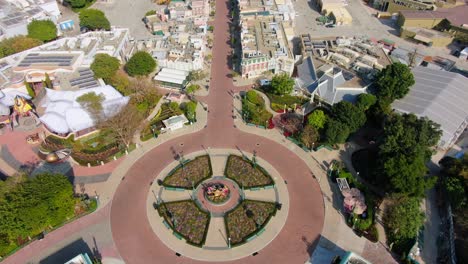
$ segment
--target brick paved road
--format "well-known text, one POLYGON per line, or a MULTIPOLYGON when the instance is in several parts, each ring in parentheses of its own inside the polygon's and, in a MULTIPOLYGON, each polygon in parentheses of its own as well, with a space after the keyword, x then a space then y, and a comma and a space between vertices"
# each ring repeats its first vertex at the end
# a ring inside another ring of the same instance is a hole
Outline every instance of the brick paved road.
POLYGON ((112 202, 111 215, 111 224, 113 237, 120 254, 127 263, 196 263, 196 261, 182 257, 179 258, 162 243, 152 231, 146 215, 146 198, 150 187, 150 183, 161 170, 174 160, 174 152, 191 153, 208 147, 217 148, 238 148, 250 152, 256 150, 258 155, 275 167, 288 184, 288 191, 290 195, 290 207, 288 219, 285 226, 276 239, 254 257, 243 258, 241 263, 303 263, 309 259, 310 253, 318 241, 323 226, 324 208, 319 185, 312 177, 307 165, 290 150, 271 140, 251 134, 244 133, 234 127, 232 116, 232 98, 229 91, 241 89, 233 86, 232 81, 228 76, 230 71, 227 65, 227 57, 230 50, 229 46, 228 13, 225 1, 216 1, 215 42, 213 53, 212 82, 209 96, 203 99, 209 106, 209 110, 207 127, 199 132, 174 139, 163 144, 152 150, 133 165, 118 188, 112 202))

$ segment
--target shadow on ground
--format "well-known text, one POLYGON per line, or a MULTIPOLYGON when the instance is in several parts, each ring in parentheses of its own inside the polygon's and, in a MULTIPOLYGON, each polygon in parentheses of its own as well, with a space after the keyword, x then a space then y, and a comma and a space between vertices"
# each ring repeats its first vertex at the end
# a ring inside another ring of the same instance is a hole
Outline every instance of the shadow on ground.
POLYGON ((70 260, 76 256, 80 254, 88 253, 86 254, 92 259, 94 255, 96 258, 100 259, 100 254, 98 249, 96 243, 95 239, 93 237, 94 243, 94 248, 90 249, 87 243, 81 238, 76 240, 68 245, 47 257, 43 259, 38 263, 43 264, 51 264, 64 263, 70 260))

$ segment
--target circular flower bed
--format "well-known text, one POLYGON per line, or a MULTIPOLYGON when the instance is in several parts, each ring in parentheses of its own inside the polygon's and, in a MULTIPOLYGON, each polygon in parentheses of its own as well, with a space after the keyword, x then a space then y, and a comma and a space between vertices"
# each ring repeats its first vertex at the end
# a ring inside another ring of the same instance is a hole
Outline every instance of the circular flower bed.
POLYGON ((216 204, 221 204, 227 201, 230 197, 230 190, 227 186, 222 183, 217 182, 213 182, 211 183, 205 184, 203 187, 205 198, 209 201, 216 204))

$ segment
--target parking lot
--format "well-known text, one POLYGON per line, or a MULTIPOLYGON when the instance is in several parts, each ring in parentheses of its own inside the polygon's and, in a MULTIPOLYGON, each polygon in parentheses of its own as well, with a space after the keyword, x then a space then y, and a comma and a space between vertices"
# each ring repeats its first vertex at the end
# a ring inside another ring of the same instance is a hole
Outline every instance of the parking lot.
POLYGON ((355 36, 365 36, 378 39, 386 38, 395 42, 397 46, 409 50, 417 49, 419 53, 429 56, 441 56, 457 62, 457 66, 468 70, 468 64, 466 60, 458 59, 450 54, 455 47, 440 48, 430 47, 420 44, 416 44, 399 38, 397 29, 394 20, 389 19, 379 20, 373 15, 376 11, 366 5, 360 0, 350 0, 346 8, 353 18, 352 25, 346 25, 329 28, 319 24, 316 19, 321 16, 315 0, 296 0, 294 4, 296 12, 296 25, 295 30, 297 35, 309 33, 313 39, 318 39, 328 37, 346 36, 350 37, 355 36))
POLYGON ((145 39, 152 36, 146 28, 142 20, 146 12, 151 10, 155 10, 157 6, 152 0, 113 0, 112 3, 95 3, 92 7, 103 11, 113 26, 126 27, 130 29, 131 36, 138 40, 141 39, 145 39))

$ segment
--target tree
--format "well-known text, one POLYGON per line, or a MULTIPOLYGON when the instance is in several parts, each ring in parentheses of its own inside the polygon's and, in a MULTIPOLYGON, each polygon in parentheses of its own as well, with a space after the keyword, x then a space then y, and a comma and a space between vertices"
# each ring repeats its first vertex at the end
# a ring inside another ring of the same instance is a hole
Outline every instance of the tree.
POLYGON ((363 93, 358 96, 357 105, 356 105, 360 110, 365 111, 366 111, 371 107, 377 102, 377 97, 371 94, 363 93))
POLYGON ((277 75, 276 75, 272 78, 271 85, 271 91, 275 94, 280 95, 284 95, 289 94, 292 92, 294 84, 294 80, 291 78, 285 73, 277 75))
POLYGON ((377 92, 378 98, 384 98, 390 105, 394 100, 403 98, 409 91, 410 87, 415 83, 413 75, 409 67, 401 63, 396 63, 389 65, 379 73, 376 79, 377 92))
POLYGON ((444 186, 447 192, 450 203, 455 209, 459 209, 464 207, 466 204, 467 200, 465 190, 465 185, 462 179, 458 177, 447 177, 445 180, 444 186))
POLYGON ((206 73, 202 70, 192 70, 191 72, 190 70, 188 77, 187 76, 188 81, 198 81, 203 79, 207 77, 207 73, 206 73))
POLYGON ((301 134, 300 139, 303 144, 308 148, 311 149, 318 140, 319 138, 319 134, 316 128, 313 126, 309 124, 305 126, 301 134))
POLYGON ((327 117, 323 111, 321 110, 314 110, 308 117, 308 124, 309 124, 317 129, 323 129, 327 121, 327 117))
POLYGON ((366 121, 366 116, 364 112, 357 107, 351 103, 346 101, 342 101, 333 105, 332 110, 333 115, 335 119, 340 121, 348 126, 349 132, 352 133, 356 131, 364 125, 366 121))
POLYGON ((112 76, 114 76, 119 68, 120 64, 119 60, 116 58, 107 54, 97 54, 95 57, 93 62, 90 67, 93 72, 94 72, 94 76, 97 78, 101 78, 105 80, 109 80, 112 76))
POLYGON ((75 202, 73 195, 73 186, 64 175, 56 174, 44 173, 28 179, 27 176, 18 176, 9 177, 6 182, 0 181, 0 219, 0 255, 8 254, 11 249, 10 245, 16 244, 19 239, 27 239, 28 236, 33 237, 51 226, 55 227, 61 224, 68 219, 74 216, 75 202))
POLYGON ((434 178, 426 178, 427 170, 425 164, 430 158, 432 154, 432 149, 437 143, 441 135, 439 125, 426 118, 419 118, 412 114, 393 114, 386 119, 382 144, 380 145, 377 160, 378 169, 376 171, 377 181, 384 187, 391 192, 409 196, 422 197, 425 190, 433 184, 434 178))
POLYGON ((97 94, 94 92, 90 92, 82 95, 77 98, 76 100, 82 107, 86 109, 86 110, 95 121, 97 122, 101 121, 103 117, 102 114, 103 106, 102 108, 102 103, 105 99, 104 95, 102 94, 97 94))
POLYGON ((81 27, 85 27, 91 30, 110 30, 110 23, 103 12, 99 10, 95 9, 85 9, 80 11, 79 17, 80 21, 80 25, 81 27))
POLYGON ((443 177, 442 176, 442 181, 448 196, 450 202, 453 208, 458 209, 462 209, 466 205, 467 201, 466 189, 468 188, 468 156, 466 153, 462 159, 458 159, 450 157, 444 157, 439 163, 442 168, 441 172, 443 177))
POLYGON ((85 6, 87 2, 87 0, 67 0, 65 1, 69 4, 74 8, 80 8, 85 6))
POLYGON ((0 58, 2 58, 13 54, 16 53, 38 46, 42 44, 42 41, 38 39, 31 38, 26 36, 16 36, 16 37, 4 39, 5 40, 0 41, 0 58))
POLYGON ((113 112, 117 114, 110 118, 99 124, 99 128, 104 130, 109 131, 110 135, 120 144, 122 144, 128 148, 132 142, 135 133, 138 128, 143 120, 143 116, 138 110, 134 104, 127 104, 126 106, 120 107, 116 107, 113 112))
POLYGON ((116 89, 122 94, 126 96, 132 93, 129 89, 130 83, 130 81, 126 73, 122 71, 117 71, 112 77, 105 81, 116 89))
POLYGON ((186 92, 189 94, 193 95, 194 93, 200 89, 200 85, 194 84, 189 85, 186 89, 186 92))
POLYGON ((30 23, 29 23, 27 27, 28 31, 28 36, 45 42, 50 41, 57 38, 57 28, 55 24, 50 20, 34 20, 30 23))
POLYGON ((424 222, 424 215, 420 208, 419 200, 415 198, 404 198, 391 205, 388 209, 384 216, 384 222, 387 229, 387 235, 390 241, 397 243, 409 239, 415 238, 417 235, 420 228, 424 222))
POLYGON ((153 72, 157 65, 156 62, 152 56, 148 53, 144 51, 139 51, 132 56, 125 66, 125 69, 130 76, 145 76, 153 72))
POLYGON ((185 114, 187 117, 189 121, 195 121, 196 116, 196 112, 197 102, 191 101, 186 104, 185 105, 185 114))
POLYGON ((342 121, 332 119, 327 122, 327 124, 325 134, 326 139, 327 143, 332 144, 340 144, 346 142, 346 140, 349 136, 350 132, 348 126, 344 123, 340 122, 342 121))

